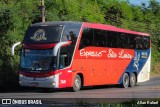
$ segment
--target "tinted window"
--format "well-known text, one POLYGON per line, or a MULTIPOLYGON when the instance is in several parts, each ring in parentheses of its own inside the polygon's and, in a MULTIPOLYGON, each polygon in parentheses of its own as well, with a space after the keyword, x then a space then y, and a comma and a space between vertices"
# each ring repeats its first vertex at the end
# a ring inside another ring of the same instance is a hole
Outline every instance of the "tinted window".
POLYGON ((89 28, 85 28, 83 31, 80 44, 80 48, 79 46, 80 49, 88 46, 93 46, 93 38, 94 40, 93 35, 93 29, 89 28))
POLYGON ((107 47, 117 48, 117 33, 115 32, 108 31, 107 34, 107 47))
POLYGON ((71 25, 73 26, 66 25, 64 29, 63 34, 61 40, 62 41, 67 41, 71 40, 72 41, 72 45, 73 43, 75 46, 79 32, 80 28, 80 26, 75 26, 71 25))
POLYGON ((143 42, 142 46, 143 44, 143 49, 149 49, 150 45, 150 37, 145 37, 144 35, 143 40, 142 44, 143 42))
POLYGON ((143 45, 142 44, 143 40, 142 42, 143 38, 142 36, 136 36, 135 39, 136 45, 136 49, 143 49, 143 45))
POLYGON ((136 45, 135 37, 137 36, 129 34, 129 48, 131 49, 135 49, 136 45))
POLYGON ((94 29, 94 46, 102 47, 106 47, 106 39, 105 30, 94 29))
POLYGON ((128 39, 128 35, 124 33, 118 33, 118 47, 121 48, 129 48, 128 39))
MULTIPOLYGON (((80 30, 80 31, 81 25, 77 25, 77 24, 70 24, 70 25, 65 25, 64 30, 63 30, 63 35, 62 35, 61 40, 63 42, 63 41, 72 41, 72 43, 68 46, 68 48, 67 48, 67 56, 69 59, 67 59, 69 62, 68 62, 68 66, 69 65, 74 52, 75 46, 78 36, 80 30), (68 53, 70 53, 68 54, 68 53)), ((62 58, 62 61, 63 59, 66 61, 66 59, 63 58, 66 58, 65 56, 66 56, 66 55, 62 55, 61 59, 62 58)), ((61 51, 64 50, 62 47, 61 51)))
POLYGON ((28 28, 28 30, 26 32, 25 37, 23 41, 25 43, 39 43, 37 44, 46 43, 50 43, 59 42, 60 40, 60 38, 63 27, 59 26, 35 26, 37 27, 32 27, 28 28))
POLYGON ((149 48, 150 46, 150 37, 147 37, 143 36, 145 37, 138 35, 129 35, 129 48, 132 49, 144 50, 149 48))
POLYGON ((138 49, 140 50, 144 49, 148 49, 150 45, 150 39, 149 37, 145 37, 138 35, 129 34, 118 32, 109 31, 101 30, 97 29, 85 28, 83 31, 80 44, 80 48, 79 49, 89 46, 103 47, 118 48, 134 49, 138 49))

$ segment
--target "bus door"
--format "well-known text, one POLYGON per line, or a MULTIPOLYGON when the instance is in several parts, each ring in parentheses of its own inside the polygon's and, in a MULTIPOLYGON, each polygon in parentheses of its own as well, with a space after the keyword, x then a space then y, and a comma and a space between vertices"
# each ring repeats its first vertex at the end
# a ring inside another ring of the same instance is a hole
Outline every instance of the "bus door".
POLYGON ((71 80, 72 76, 71 78, 72 75, 71 70, 69 66, 71 61, 71 59, 69 55, 69 51, 68 53, 69 49, 69 46, 64 46, 60 48, 58 54, 58 59, 57 63, 59 72, 61 73, 59 79, 59 83, 60 87, 67 87, 71 86, 71 80))

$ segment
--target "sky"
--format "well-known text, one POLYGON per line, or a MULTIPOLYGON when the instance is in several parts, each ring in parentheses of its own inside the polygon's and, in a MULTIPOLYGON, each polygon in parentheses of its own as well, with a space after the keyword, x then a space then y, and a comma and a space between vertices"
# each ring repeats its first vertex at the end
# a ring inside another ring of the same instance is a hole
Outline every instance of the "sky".
MULTIPOLYGON (((142 3, 146 3, 146 6, 150 5, 149 4, 149 0, 129 0, 130 3, 136 5, 141 5, 142 3)), ((160 2, 160 0, 155 0, 159 2, 160 2)))

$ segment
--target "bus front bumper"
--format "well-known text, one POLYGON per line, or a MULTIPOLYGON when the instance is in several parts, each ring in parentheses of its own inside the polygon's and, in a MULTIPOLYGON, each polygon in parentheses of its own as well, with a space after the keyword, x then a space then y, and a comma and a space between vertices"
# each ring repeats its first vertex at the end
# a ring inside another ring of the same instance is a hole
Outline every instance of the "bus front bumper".
POLYGON ((47 77, 42 78, 28 77, 25 76, 20 74, 19 77, 19 82, 20 86, 34 87, 49 88, 58 88, 58 81, 60 79, 55 76, 54 75, 47 77))

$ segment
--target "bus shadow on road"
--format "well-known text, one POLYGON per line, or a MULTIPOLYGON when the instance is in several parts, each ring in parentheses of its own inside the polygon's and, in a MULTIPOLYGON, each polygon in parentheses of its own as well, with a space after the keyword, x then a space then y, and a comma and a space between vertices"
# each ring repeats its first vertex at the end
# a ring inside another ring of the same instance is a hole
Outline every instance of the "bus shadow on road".
MULTIPOLYGON (((71 89, 73 88, 69 88, 55 89, 44 88, 30 87, 18 87, 14 89, 10 88, 5 89, 7 88, 5 88, 1 90, 0 89, 0 94, 1 92, 6 93, 11 93, 15 92, 20 93, 26 92, 25 93, 29 92, 27 93, 31 92, 40 93, 51 93, 66 92, 75 92, 71 89)), ((92 92, 92 90, 107 89, 117 89, 121 88, 121 89, 123 88, 119 85, 101 85, 97 86, 88 86, 82 87, 80 91, 86 91, 91 90, 92 92)), ((134 87, 139 87, 139 85, 138 85, 134 87)))
MULTIPOLYGON (((94 90, 102 89, 106 89, 117 88, 121 88, 121 86, 119 85, 101 85, 99 86, 88 86, 82 87, 80 91, 94 90)), ((45 93, 49 93, 52 92, 50 93, 55 92, 55 93, 58 92, 56 93, 61 92, 75 92, 71 89, 73 88, 64 88, 62 89, 43 89, 39 92, 45 93)))
POLYGON ((118 88, 123 88, 119 85, 98 85, 100 86, 95 86, 83 87, 82 90, 94 90, 101 89, 105 89, 118 88))

